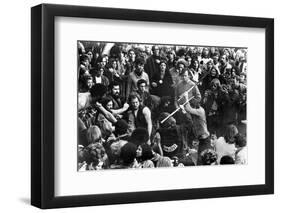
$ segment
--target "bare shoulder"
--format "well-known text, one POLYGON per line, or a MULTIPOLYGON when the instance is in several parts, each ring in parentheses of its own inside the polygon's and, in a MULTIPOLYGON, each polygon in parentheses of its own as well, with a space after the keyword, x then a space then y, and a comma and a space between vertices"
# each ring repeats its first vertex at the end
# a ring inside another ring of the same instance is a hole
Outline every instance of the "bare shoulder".
POLYGON ((145 114, 150 113, 150 109, 146 106, 144 107, 143 108, 143 113, 145 114))

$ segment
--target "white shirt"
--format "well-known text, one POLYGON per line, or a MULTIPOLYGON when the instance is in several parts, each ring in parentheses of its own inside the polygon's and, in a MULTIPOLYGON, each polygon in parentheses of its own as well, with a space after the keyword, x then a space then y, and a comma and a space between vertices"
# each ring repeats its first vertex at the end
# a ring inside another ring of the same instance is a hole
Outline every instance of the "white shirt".
POLYGON ((242 147, 244 148, 240 148, 242 149, 236 153, 235 162, 235 164, 247 164, 247 156, 248 150, 247 152, 247 147, 242 147))
POLYGON ((85 108, 88 108, 86 107, 90 106, 91 96, 90 92, 85 92, 83 93, 78 93, 78 110, 85 108))
POLYGON ((234 159, 235 159, 235 155, 237 148, 236 148, 234 143, 232 144, 226 143, 224 137, 219 137, 214 143, 216 154, 217 152, 218 157, 217 162, 220 163, 220 159, 224 156, 226 155, 230 156, 234 159))
POLYGON ((102 82, 102 78, 100 77, 95 77, 96 83, 97 84, 101 84, 102 82))

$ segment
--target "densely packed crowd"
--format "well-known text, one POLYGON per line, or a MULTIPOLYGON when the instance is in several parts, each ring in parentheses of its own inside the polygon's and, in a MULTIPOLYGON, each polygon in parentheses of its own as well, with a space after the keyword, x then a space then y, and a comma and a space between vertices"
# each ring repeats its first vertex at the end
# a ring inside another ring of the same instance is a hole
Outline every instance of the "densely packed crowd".
POLYGON ((78 167, 78 171, 105 169, 170 167, 183 166, 226 164, 247 164, 246 128, 246 112, 247 48, 241 48, 205 47, 116 43, 109 43, 85 41, 78 41, 78 167))

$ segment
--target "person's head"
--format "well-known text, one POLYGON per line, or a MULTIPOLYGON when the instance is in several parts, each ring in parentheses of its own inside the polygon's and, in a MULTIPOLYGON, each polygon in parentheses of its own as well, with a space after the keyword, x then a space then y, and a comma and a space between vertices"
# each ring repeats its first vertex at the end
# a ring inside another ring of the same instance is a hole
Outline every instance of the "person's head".
POLYGON ((87 67, 82 64, 81 63, 78 69, 79 69, 79 77, 83 76, 84 75, 89 75, 90 72, 89 71, 88 67, 87 67))
POLYGON ((223 50, 223 54, 227 56, 225 57, 230 57, 231 54, 230 49, 226 48, 223 50))
POLYGON ((145 52, 147 55, 151 55, 152 50, 151 46, 147 45, 145 45, 145 52))
POLYGON ((113 103, 112 99, 108 97, 105 97, 101 99, 101 103, 104 108, 109 111, 111 111, 113 107, 113 103))
POLYGON ((216 48, 215 47, 211 47, 210 49, 210 53, 213 54, 216 52, 216 48))
POLYGON ((192 63, 192 58, 190 56, 186 56, 187 67, 190 67, 192 63))
POLYGON ((99 100, 103 97, 104 97, 107 91, 107 87, 105 85, 101 84, 95 84, 90 90, 91 96, 92 96, 94 100, 99 100))
POLYGON ((84 146, 82 145, 78 145, 78 163, 81 163, 85 161, 84 155, 85 149, 84 151, 84 146))
POLYGON ((108 56, 107 55, 103 55, 102 57, 101 55, 100 62, 101 67, 105 67, 108 61, 108 56))
POLYGON ((227 124, 227 128, 226 126, 224 137, 226 142, 230 144, 236 143, 235 142, 235 140, 238 133, 238 130, 236 126, 232 124, 228 125, 227 124))
POLYGON ((190 80, 190 76, 189 71, 188 69, 183 69, 182 73, 180 73, 181 77, 184 82, 188 82, 190 80))
POLYGON ((210 89, 213 91, 214 91, 218 90, 221 86, 219 79, 215 78, 211 81, 210 85, 210 89))
POLYGON ((209 57, 209 49, 207 48, 203 48, 202 53, 202 57, 205 58, 209 57))
POLYGON ((100 143, 102 138, 102 136, 101 131, 99 127, 95 125, 91 126, 88 128, 86 136, 87 136, 87 140, 89 144, 96 143, 100 143))
POLYGON ((231 156, 226 155, 224 156, 220 159, 220 163, 221 165, 234 164, 235 163, 234 160, 231 156))
POLYGON ((218 77, 218 71, 216 67, 214 65, 211 69, 210 74, 212 77, 218 77))
POLYGON ((176 67, 179 73, 181 73, 183 70, 184 69, 188 67, 187 61, 183 59, 179 59, 176 64, 176 67))
POLYGON ((161 113, 159 117, 160 125, 161 128, 172 128, 176 127, 176 122, 175 118, 171 117, 166 120, 165 122, 161 123, 161 121, 168 117, 170 114, 166 112, 162 112, 164 113, 161 113))
POLYGON ((246 146, 247 144, 246 138, 242 135, 238 133, 235 137, 235 144, 237 148, 241 148, 246 146))
POLYGON ((145 62, 144 58, 140 57, 138 57, 135 62, 136 66, 135 73, 140 76, 143 72, 144 70, 144 66, 145 62))
POLYGON ((199 60, 197 59, 192 59, 192 68, 196 70, 199 68, 199 60))
POLYGON ((113 70, 117 70, 118 69, 118 65, 117 60, 116 58, 110 58, 109 61, 108 65, 107 63, 107 68, 110 70, 112 70, 111 73, 113 70))
POLYGON ((161 97, 159 106, 162 107, 166 108, 167 107, 171 104, 171 97, 169 96, 164 96, 162 97, 161 97))
POLYGON ((152 47, 152 51, 154 56, 160 56, 160 50, 159 46, 156 45, 152 47))
POLYGON ((147 85, 147 81, 143 79, 141 79, 137 81, 137 85, 138 89, 141 93, 144 93, 146 91, 147 85))
POLYGON ((93 58, 93 54, 92 51, 89 50, 89 52, 88 50, 86 54, 88 55, 89 59, 90 62, 93 58))
POLYGON ((93 84, 94 85, 92 76, 89 74, 84 74, 83 76, 82 74, 81 81, 82 85, 81 83, 82 88, 88 91, 92 88, 93 84))
POLYGON ((116 59, 115 59, 113 60, 112 60, 111 64, 113 69, 115 69, 115 71, 118 67, 118 64, 116 59))
POLYGON ((167 56, 169 60, 169 61, 173 61, 175 58, 175 51, 174 50, 170 50, 169 52, 168 50, 167 56))
POLYGON ((217 53, 214 53, 212 57, 214 64, 217 64, 219 61, 219 53, 215 52, 217 53))
POLYGON ((178 57, 181 57, 179 58, 185 57, 186 54, 186 50, 183 48, 182 48, 178 50, 177 53, 178 57))
POLYGON ((178 72, 181 73, 183 73, 181 72, 185 69, 185 65, 182 63, 178 63, 177 66, 178 72))
POLYGON ((93 78, 91 76, 87 78, 86 83, 88 89, 91 89, 93 85, 93 78))
POLYGON ((238 61, 241 62, 246 62, 246 57, 243 55, 239 57, 238 61))
POLYGON ((119 57, 121 50, 122 52, 122 48, 121 44, 117 43, 115 43, 115 44, 111 49, 109 53, 110 56, 115 59, 119 57))
POLYGON ((87 67, 88 67, 90 60, 88 55, 84 54, 80 56, 80 64, 82 64, 87 67))
POLYGON ((134 62, 136 58, 136 55, 134 50, 132 49, 131 48, 128 52, 129 61, 134 62))
POLYGON ((141 99, 139 95, 136 93, 132 93, 131 95, 130 93, 129 100, 130 106, 131 106, 133 110, 135 110, 139 109, 140 103, 141 103, 141 99))
POLYGON ((211 60, 209 60, 206 65, 207 69, 207 70, 211 70, 211 69, 213 66, 213 61, 211 60))
POLYGON ((239 78, 240 77, 236 76, 230 79, 230 83, 233 89, 234 88, 239 88, 240 82, 239 83, 239 78))
POLYGON ((220 56, 220 62, 222 65, 226 65, 228 60, 228 58, 226 54, 224 54, 220 56))
POLYGON ((98 143, 94 143, 96 144, 91 144, 87 146, 84 150, 84 151, 83 155, 86 162, 89 170, 97 170, 102 169, 107 167, 107 165, 108 157, 104 148, 102 144, 98 143))
POLYGON ((140 128, 137 128, 133 131, 129 140, 132 143, 138 146, 144 143, 147 143, 149 139, 149 135, 147 129, 139 127, 140 128))
POLYGON ((101 77, 103 74, 105 68, 102 64, 98 64, 98 68, 96 72, 96 76, 99 77, 101 77))
POLYGON ((114 81, 115 82, 112 82, 110 86, 111 94, 113 97, 119 97, 120 93, 120 87, 119 83, 114 81))
POLYGON ((135 161, 136 157, 137 146, 134 144, 129 142, 127 143, 123 146, 122 146, 120 154, 120 159, 121 159, 124 166, 129 166, 135 161))
POLYGON ((160 71, 161 73, 165 73, 167 66, 166 61, 165 60, 161 60, 159 65, 160 67, 160 71))
POLYGON ((240 76, 239 80, 242 84, 243 83, 246 81, 246 76, 247 78, 246 73, 240 73, 239 78, 240 76))
POLYGON ((205 149, 207 150, 203 150, 200 154, 203 166, 204 165, 212 165, 216 163, 217 159, 217 154, 214 150, 210 149, 205 149))
POLYGON ((118 136, 126 134, 128 131, 128 124, 125 120, 121 119, 119 119, 115 124, 115 130, 114 132, 116 136, 118 136))
POLYGON ((143 161, 149 160, 153 158, 153 152, 151 146, 146 143, 139 145, 137 150, 136 152, 136 156, 142 160, 143 161))

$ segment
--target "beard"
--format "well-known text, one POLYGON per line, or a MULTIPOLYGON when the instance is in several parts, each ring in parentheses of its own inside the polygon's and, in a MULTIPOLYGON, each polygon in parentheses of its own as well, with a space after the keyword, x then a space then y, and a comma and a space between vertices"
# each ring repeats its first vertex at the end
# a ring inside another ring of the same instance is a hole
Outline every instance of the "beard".
POLYGON ((115 98, 119 98, 120 94, 119 92, 118 92, 111 95, 115 98))
POLYGON ((141 76, 141 75, 143 71, 141 70, 137 70, 139 69, 135 70, 136 75, 141 76))

